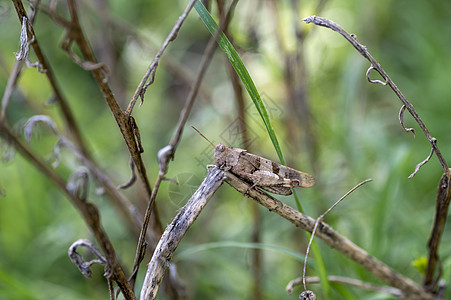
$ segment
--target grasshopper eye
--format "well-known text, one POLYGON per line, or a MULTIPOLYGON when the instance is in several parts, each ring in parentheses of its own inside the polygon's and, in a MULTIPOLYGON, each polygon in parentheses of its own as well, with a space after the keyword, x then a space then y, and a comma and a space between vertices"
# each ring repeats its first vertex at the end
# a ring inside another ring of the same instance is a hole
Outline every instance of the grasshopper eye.
POLYGON ((225 150, 225 146, 222 144, 221 144, 217 146, 217 150, 221 152, 223 152, 225 150))

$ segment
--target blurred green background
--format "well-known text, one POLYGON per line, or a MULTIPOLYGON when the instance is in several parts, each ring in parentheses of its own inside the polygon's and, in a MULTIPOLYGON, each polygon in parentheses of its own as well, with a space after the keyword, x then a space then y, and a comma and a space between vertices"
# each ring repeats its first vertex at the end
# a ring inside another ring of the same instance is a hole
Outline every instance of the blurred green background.
MULTIPOLYGON (((357 183, 367 178, 375 180, 355 192, 329 214, 325 221, 358 245, 399 272, 420 283, 423 275, 411 264, 425 254, 434 214, 436 189, 443 170, 435 156, 411 179, 407 178, 431 150, 427 140, 409 115, 405 114, 405 125, 416 128, 417 136, 404 132, 397 119, 401 103, 389 88, 368 83, 364 75, 369 65, 338 33, 301 22, 302 18, 315 14, 331 19, 358 37, 414 106, 433 136, 446 160, 451 150, 449 117, 451 113, 449 74, 451 67, 451 2, 408 0, 357 1, 351 0, 315 1, 264 1, 238 1, 229 30, 237 49, 265 102, 287 162, 292 167, 315 175, 317 186, 298 192, 307 215, 317 217, 357 183), (304 110, 297 114, 287 99, 286 58, 298 51, 301 56, 298 67, 304 75, 295 77, 294 85, 302 87, 304 110), (303 36, 302 42, 296 39, 295 27, 303 36), (301 114, 308 110, 312 118, 301 114)), ((95 267, 92 279, 85 279, 67 257, 67 249, 75 239, 92 237, 75 209, 59 190, 18 154, 6 159, 12 153, 3 140, 0 145, 4 159, 0 165, 0 299, 104 299, 109 297, 102 267, 95 267)), ((252 231, 252 202, 224 183, 181 242, 174 258, 190 299, 252 299, 252 252, 248 245, 252 231)), ((112 70, 110 83, 121 106, 125 109, 146 69, 188 1, 112 1, 78 1, 82 25, 99 60, 108 64, 112 70)), ((194 125, 213 142, 242 147, 237 131, 237 109, 224 54, 217 50, 203 83, 174 160, 170 163, 167 177, 176 179, 180 186, 164 181, 156 201, 164 225, 168 225, 206 175, 205 165, 213 163, 211 147, 188 126, 194 125)), ((131 174, 128 165, 129 154, 117 126, 90 73, 81 69, 59 48, 64 31, 40 10, 34 28, 38 39, 54 71, 92 153, 103 169, 117 185, 126 182, 131 174)), ((152 184, 158 172, 156 152, 169 143, 190 87, 187 82, 193 81, 210 35, 193 9, 175 40, 161 59, 154 84, 148 90, 143 104, 133 114, 139 126, 144 150, 143 156, 152 184)), ((291 297, 283 290, 289 281, 301 275, 303 262, 289 251, 304 255, 307 241, 304 233, 277 215, 259 207, 262 218, 263 278, 262 299, 298 299, 299 287, 291 297)), ((37 113, 49 115, 65 133, 59 109, 49 102, 52 92, 44 76, 33 69, 25 69, 7 111, 7 120, 18 132, 26 120, 37 113)), ((89 200, 99 207, 104 225, 126 270, 131 270, 137 238, 128 231, 106 196, 96 194, 97 183, 91 182, 89 200)), ((4 92, 19 44, 20 25, 11 1, 0 0, 0 90, 4 92)), ((355 278, 381 284, 374 276, 318 240, 328 274, 355 278)), ((245 103, 251 152, 278 161, 262 122, 246 94, 245 103)), ((58 139, 45 127, 39 126, 30 146, 50 164, 53 160, 52 149, 58 139)), ((393 299, 386 295, 333 284, 332 299, 393 299)), ((445 230, 440 250, 443 266, 443 280, 450 281, 451 234, 445 230)), ((67 148, 56 171, 66 179, 80 164, 67 148)), ((145 196, 140 182, 122 194, 139 206, 145 196)), ((140 289, 149 256, 145 258, 138 280, 137 293, 140 289)), ((294 207, 294 198, 279 196, 281 200, 294 207)), ((310 285, 312 290, 322 297, 320 285, 310 285)), ((61 14, 67 15, 64 3, 58 3, 61 14)), ((158 299, 169 299, 162 288, 158 299)), ((212 3, 212 15, 217 16, 217 6, 212 3)), ((316 275, 314 268, 308 268, 308 275, 316 275)))

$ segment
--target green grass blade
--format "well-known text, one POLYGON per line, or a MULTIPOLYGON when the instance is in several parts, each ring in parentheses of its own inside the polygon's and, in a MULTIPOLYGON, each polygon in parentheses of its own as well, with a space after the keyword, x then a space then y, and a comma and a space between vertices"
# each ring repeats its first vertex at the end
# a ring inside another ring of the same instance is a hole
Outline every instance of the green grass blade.
MULTIPOLYGON (((281 149, 266 109, 251 77, 238 54, 223 32, 218 38, 218 44, 226 55, 237 73, 251 98, 264 123, 278 156, 282 164, 285 164, 281 149)), ((216 33, 218 26, 212 17, 200 1, 197 1, 194 7, 198 13, 201 19, 212 35, 216 33)))

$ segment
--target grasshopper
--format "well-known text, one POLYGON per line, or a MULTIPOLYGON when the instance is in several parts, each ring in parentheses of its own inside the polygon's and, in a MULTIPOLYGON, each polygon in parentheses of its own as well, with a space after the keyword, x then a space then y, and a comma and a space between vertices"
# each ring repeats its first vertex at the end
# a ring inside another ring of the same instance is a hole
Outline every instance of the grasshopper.
POLYGON ((215 166, 225 171, 229 171, 253 185, 250 188, 258 187, 269 192, 282 195, 288 195, 292 194, 291 188, 298 187, 312 187, 315 183, 314 177, 311 175, 280 164, 259 156, 249 153, 243 149, 235 148, 219 144, 215 146, 203 135, 197 129, 192 127, 215 148, 214 157, 215 166))

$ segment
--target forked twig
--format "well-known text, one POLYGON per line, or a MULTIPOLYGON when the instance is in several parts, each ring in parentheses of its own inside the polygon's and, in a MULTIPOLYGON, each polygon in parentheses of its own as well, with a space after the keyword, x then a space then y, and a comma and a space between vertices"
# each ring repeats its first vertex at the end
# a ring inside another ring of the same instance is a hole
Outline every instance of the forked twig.
MULTIPOLYGON (((365 58, 370 61, 371 65, 366 74, 368 80, 373 83, 387 85, 391 88, 401 101, 405 108, 400 110, 407 109, 418 124, 431 144, 432 148, 440 162, 444 171, 447 172, 448 166, 445 159, 442 155, 436 143, 436 139, 432 137, 424 123, 415 110, 413 106, 406 98, 381 66, 371 55, 365 46, 359 43, 356 36, 347 32, 337 24, 330 20, 316 16, 310 16, 303 19, 307 24, 311 23, 334 30, 340 34, 353 45, 356 50, 365 58), (370 79, 369 75, 372 70, 377 71, 385 81, 375 80, 370 79)), ((399 119, 404 130, 406 130, 401 118, 399 119)))

